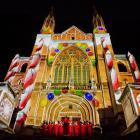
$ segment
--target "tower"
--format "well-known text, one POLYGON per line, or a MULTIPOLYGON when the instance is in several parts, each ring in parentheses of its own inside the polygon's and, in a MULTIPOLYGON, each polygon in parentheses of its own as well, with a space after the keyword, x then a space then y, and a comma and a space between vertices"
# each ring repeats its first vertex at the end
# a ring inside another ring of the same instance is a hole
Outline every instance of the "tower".
MULTIPOLYGON (((96 14, 93 18, 94 30, 93 28, 94 39, 95 49, 97 60, 97 71, 99 88, 100 94, 97 94, 99 100, 101 105, 98 109, 100 118, 100 122, 102 123, 102 127, 104 128, 105 133, 108 133, 109 128, 111 129, 110 132, 113 131, 119 134, 126 129, 128 135, 128 133, 132 130, 127 130, 126 128, 126 124, 131 120, 127 121, 125 120, 129 118, 129 116, 125 114, 126 110, 126 101, 124 104, 124 100, 120 102, 120 98, 124 97, 124 93, 127 96, 125 92, 127 91, 125 89, 129 83, 133 83, 134 87, 136 88, 139 83, 139 75, 140 75, 135 59, 132 55, 128 53, 128 56, 123 54, 114 54, 113 47, 111 42, 110 35, 107 31, 105 25, 101 16, 97 13, 96 14), (134 67, 136 68, 131 68, 134 67)), ((133 106, 129 104, 128 108, 132 107, 133 109, 133 106)), ((132 124, 134 125, 134 121, 132 124)))
POLYGON ((128 83, 140 82, 136 75, 139 74, 138 66, 133 74, 131 61, 125 55, 115 55, 113 49, 109 33, 107 31, 102 17, 96 12, 93 18, 93 33, 86 33, 82 31, 74 25, 61 33, 54 33, 55 22, 52 9, 48 16, 44 22, 40 34, 38 34, 30 57, 22 57, 17 54, 12 61, 7 74, 5 78, 10 84, 17 96, 16 106, 19 110, 15 122, 15 130, 20 127, 22 128, 22 124, 24 123, 26 127, 30 126, 35 127, 40 127, 43 121, 51 121, 53 122, 62 120, 66 115, 73 121, 88 121, 92 122, 94 128, 99 127, 97 128, 116 125, 118 122, 120 117, 123 113, 122 105, 120 104, 119 100, 123 93, 124 89, 128 83))

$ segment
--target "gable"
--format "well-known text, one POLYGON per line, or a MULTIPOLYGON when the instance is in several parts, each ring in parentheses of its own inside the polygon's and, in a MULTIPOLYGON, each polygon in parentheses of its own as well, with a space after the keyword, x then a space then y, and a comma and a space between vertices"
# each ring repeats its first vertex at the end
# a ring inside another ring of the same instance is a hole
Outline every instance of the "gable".
POLYGON ((75 26, 73 26, 69 28, 60 34, 54 34, 53 36, 53 40, 92 40, 92 34, 87 34, 83 32, 83 31, 79 29, 75 26))
POLYGON ((75 26, 73 24, 73 26, 67 29, 66 31, 62 32, 62 34, 73 34, 77 33, 85 35, 85 33, 75 26))

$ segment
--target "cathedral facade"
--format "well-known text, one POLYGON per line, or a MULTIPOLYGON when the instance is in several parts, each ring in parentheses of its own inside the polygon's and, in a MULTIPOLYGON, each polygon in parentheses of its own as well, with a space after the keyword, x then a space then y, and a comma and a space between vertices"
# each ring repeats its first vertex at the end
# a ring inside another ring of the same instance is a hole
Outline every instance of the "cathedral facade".
POLYGON ((139 118, 140 102, 139 86, 140 78, 139 70, 134 57, 130 52, 128 55, 114 54, 110 36, 105 27, 102 17, 97 14, 93 19, 93 31, 90 33, 85 33, 77 27, 73 25, 62 33, 54 33, 55 23, 54 17, 51 12, 44 22, 40 34, 37 35, 31 56, 27 57, 23 57, 18 54, 14 57, 8 70, 5 81, 12 89, 16 95, 15 102, 15 107, 17 110, 15 122, 13 127, 13 131, 17 129, 22 129, 22 125, 27 126, 39 128, 44 120, 53 122, 60 121, 66 116, 73 121, 88 121, 92 123, 94 128, 99 128, 102 132, 106 128, 113 128, 115 132, 120 134, 129 132, 129 127, 139 118), (127 104, 129 91, 131 91, 131 101, 127 104), (128 111, 132 111, 135 115, 129 118, 128 111), (125 126, 122 128, 118 127, 121 125, 125 126), (136 89, 135 96, 133 96, 134 92, 136 89))

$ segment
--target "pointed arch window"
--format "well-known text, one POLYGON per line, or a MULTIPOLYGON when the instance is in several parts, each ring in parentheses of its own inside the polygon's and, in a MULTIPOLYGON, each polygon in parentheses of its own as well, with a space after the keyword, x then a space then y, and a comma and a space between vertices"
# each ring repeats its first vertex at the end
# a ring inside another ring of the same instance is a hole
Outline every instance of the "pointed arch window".
POLYGON ((24 72, 22 73, 26 72, 27 66, 29 64, 25 63, 24 63, 21 68, 21 71, 19 72, 24 72))
POLYGON ((127 68, 125 64, 121 63, 118 63, 119 72, 127 72, 127 68))
POLYGON ((89 61, 87 61, 87 56, 79 49, 72 46, 71 48, 64 50, 56 60, 54 70, 54 77, 53 79, 54 83, 70 83, 68 82, 73 81, 75 85, 82 84, 88 84, 89 82, 90 76, 89 78, 90 72, 89 65, 89 61))

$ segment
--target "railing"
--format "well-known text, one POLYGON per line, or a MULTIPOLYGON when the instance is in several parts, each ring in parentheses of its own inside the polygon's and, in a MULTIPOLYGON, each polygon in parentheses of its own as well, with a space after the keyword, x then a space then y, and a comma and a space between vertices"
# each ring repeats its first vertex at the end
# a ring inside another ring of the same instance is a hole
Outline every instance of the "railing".
MULTIPOLYGON (((59 83, 56 84, 52 83, 51 86, 50 90, 51 89, 58 89, 56 88, 61 89, 65 88, 70 89, 70 88, 69 84, 65 84, 59 83)), ((90 90, 91 88, 92 87, 88 84, 74 84, 74 89, 86 90, 90 90)))
POLYGON ((91 88, 91 85, 89 84, 85 84, 79 83, 81 84, 75 84, 71 86, 70 84, 66 83, 51 83, 51 86, 49 87, 48 88, 46 83, 37 83, 35 87, 35 90, 39 90, 39 89, 43 90, 47 90, 62 89, 69 89, 67 90, 71 89, 71 87, 75 89, 76 90, 97 90, 98 89, 99 90, 100 89, 100 85, 96 84, 95 86, 95 89, 93 89, 94 87, 91 88))

